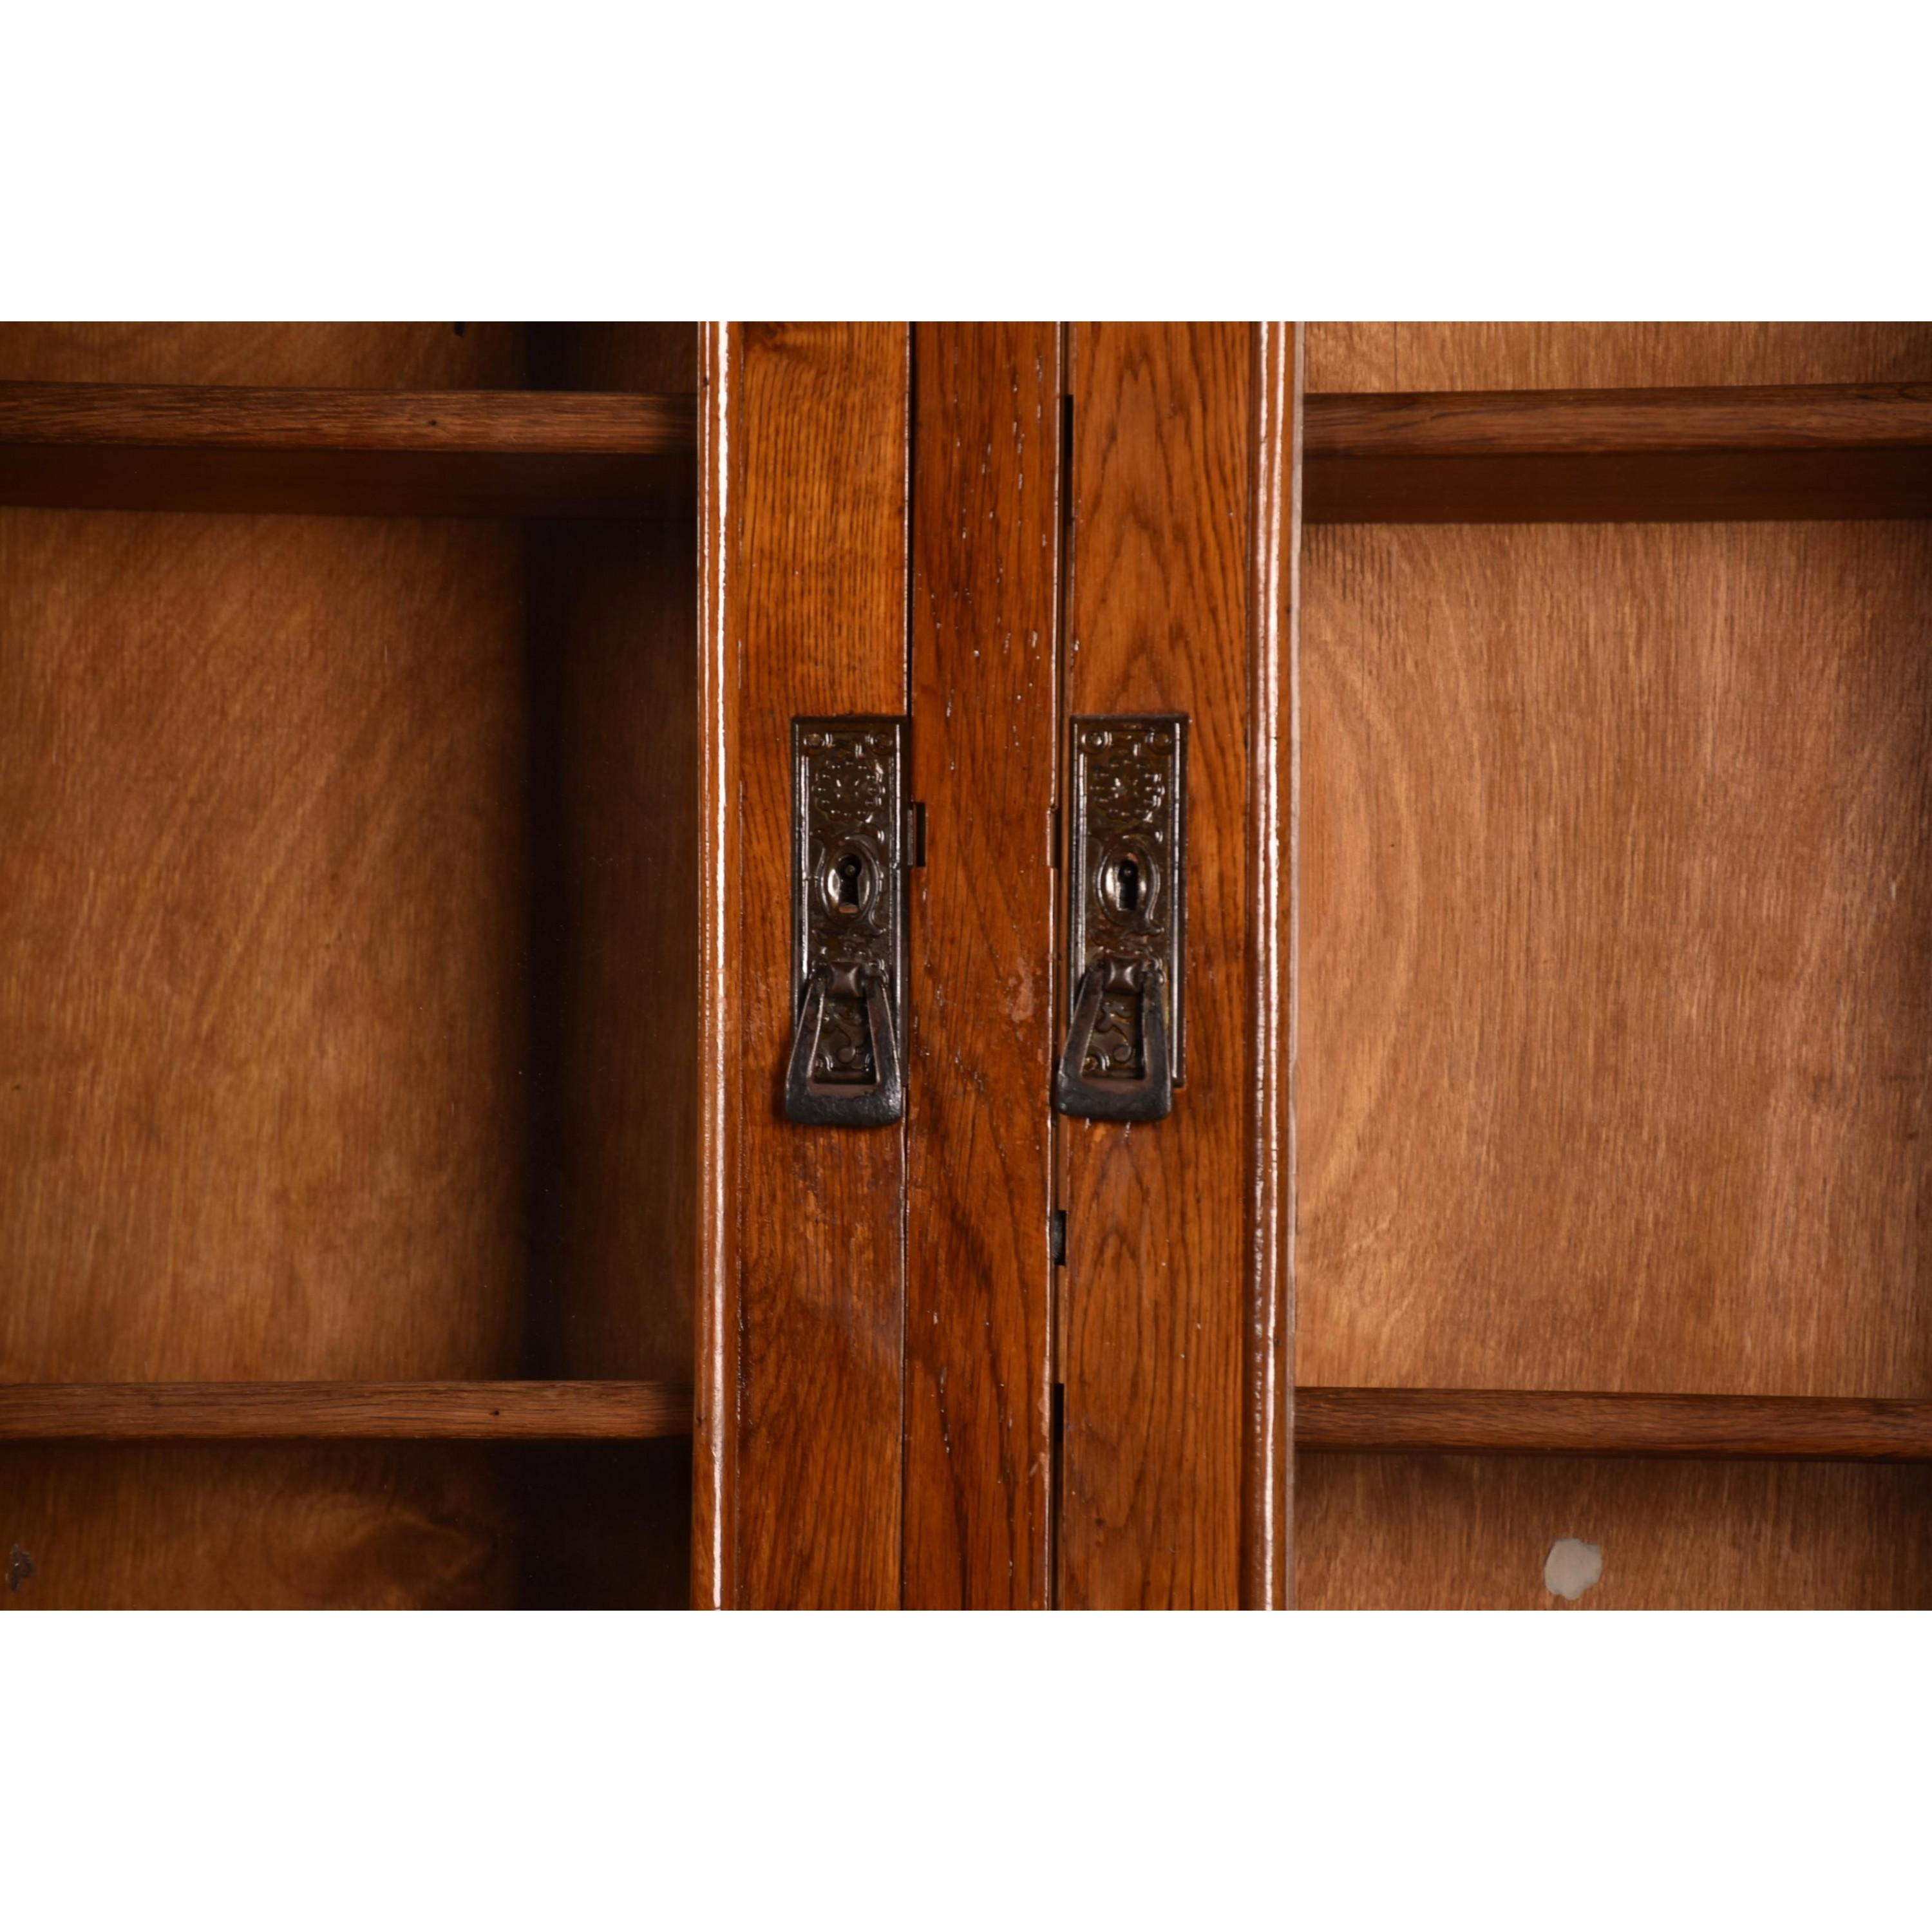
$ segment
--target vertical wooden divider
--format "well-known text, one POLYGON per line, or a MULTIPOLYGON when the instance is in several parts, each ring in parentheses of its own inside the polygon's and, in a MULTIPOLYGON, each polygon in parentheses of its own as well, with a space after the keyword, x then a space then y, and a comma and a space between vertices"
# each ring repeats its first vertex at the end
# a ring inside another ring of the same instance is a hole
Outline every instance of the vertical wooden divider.
POLYGON ((1243 1474, 1240 1603, 1244 1609, 1288 1609, 1294 1603, 1292 1554, 1294 1246, 1296 1168, 1294 1094, 1299 760, 1298 604, 1301 465, 1301 332, 1298 325, 1264 322, 1256 326, 1249 615, 1248 946, 1249 1002, 1246 1419, 1243 1474))
POLYGON ((1185 986, 1187 1076, 1167 1120, 1138 1125, 1062 1119, 1067 1225, 1060 1601, 1070 1607, 1222 1607, 1283 1601, 1287 1588, 1287 1139, 1280 788, 1282 524, 1292 485, 1293 375, 1277 334, 1238 326, 1081 324, 1073 334, 1073 526, 1064 660, 1068 715, 1179 711, 1189 715, 1185 986))
POLYGON ((801 1128, 783 1118, 781 1082, 796 1004, 790 956, 790 719, 798 715, 898 714, 907 709, 908 332, 902 325, 716 325, 706 330, 702 426, 700 1166, 693 1594, 700 1606, 889 1607, 899 1602, 904 1267, 904 1129, 801 1128))
POLYGON ((909 1024, 904 1601, 908 1607, 1045 1607, 1050 1598, 1051 1370, 1048 1352, 1051 1058, 1054 1048, 1054 886, 1048 828, 1054 786, 1056 620, 1060 529, 1060 331, 1052 324, 920 325, 914 335, 913 682, 913 794, 926 806, 926 865, 914 874, 909 1024))

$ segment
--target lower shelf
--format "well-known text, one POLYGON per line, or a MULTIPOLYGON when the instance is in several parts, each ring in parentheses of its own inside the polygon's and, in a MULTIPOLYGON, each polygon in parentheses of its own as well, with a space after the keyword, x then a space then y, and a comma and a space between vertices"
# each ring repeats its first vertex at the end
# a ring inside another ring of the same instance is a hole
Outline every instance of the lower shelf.
POLYGON ((691 1434, 692 1390, 678 1384, 615 1381, 485 1382, 44 1384, 0 1385, 0 1441, 492 1440, 530 1441, 633 1440, 691 1434))
POLYGON ((1503 1454, 1898 1461, 1932 1460, 1932 1402, 1858 1399, 1303 1387, 1296 1390, 1295 1442, 1298 1451, 1503 1454))
MULTIPOLYGON (((628 1441, 689 1436, 692 1424, 692 1390, 681 1384, 621 1381, 0 1384, 0 1441, 628 1441)), ((1519 1454, 1932 1461, 1932 1402, 1852 1399, 1302 1387, 1296 1393, 1295 1442, 1298 1452, 1519 1454)))

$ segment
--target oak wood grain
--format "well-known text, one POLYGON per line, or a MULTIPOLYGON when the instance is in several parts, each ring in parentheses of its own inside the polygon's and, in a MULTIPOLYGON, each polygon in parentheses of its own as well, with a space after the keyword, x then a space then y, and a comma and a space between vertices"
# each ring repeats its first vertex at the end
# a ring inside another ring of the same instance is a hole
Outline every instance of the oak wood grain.
POLYGON ((1241 1594, 1243 1454, 1248 1408, 1244 1290, 1250 1252, 1244 1144, 1250 1127, 1250 1006, 1244 984, 1247 950, 1250 462, 1256 370, 1252 334, 1244 326, 1082 324, 1074 328, 1073 530, 1064 688, 1069 714, 1184 712, 1194 720, 1187 757, 1186 1080, 1168 1119, 1141 1126, 1063 1118, 1066 1262, 1060 1602, 1070 1607, 1234 1606, 1241 1594))
POLYGON ((1922 448, 1932 446, 1932 384, 1868 384, 1319 395, 1307 399, 1305 453, 1309 461, 1378 457, 1535 456, 1922 448))
POLYGON ((534 855, 523 947, 530 1054, 525 1088, 529 1238, 524 1373, 688 1382, 693 1372, 698 972, 696 548, 694 518, 650 523, 551 524, 526 531, 526 824, 534 855))
MULTIPOLYGON (((409 389, 518 388, 544 377, 530 369, 530 328, 518 322, 165 322, 81 321, 0 323, 0 380, 409 389)), ((551 326, 560 341, 574 338, 584 325, 551 326)), ((575 386, 632 388, 629 380, 610 380, 575 386)), ((622 325, 633 334, 664 326, 622 325)))
POLYGON ((902 325, 733 324, 708 332, 702 794, 704 819, 703 1028, 698 1506, 694 1523, 694 1600, 760 1606, 890 1606, 900 1600, 904 1129, 801 1128, 783 1118, 781 1086, 796 1004, 790 962, 790 721, 795 716, 901 714, 907 704, 908 332, 902 325))
POLYGON ((0 382, 0 444, 70 448, 265 450, 637 457, 695 454, 695 406, 688 396, 549 391, 396 391, 121 384, 0 382))
MULTIPOLYGON (((0 1135, 7 1142, 0 1353, 12 1378, 506 1376, 552 1358, 580 1373, 688 1376, 688 1249, 652 1226, 653 1188, 674 1187, 690 1117, 674 1070, 688 1027, 613 989, 617 953, 676 994, 675 891, 688 877, 689 613, 690 526, 530 535, 514 526, 11 512, 2 516, 0 802, 8 830, 0 887, 10 949, 0 974, 0 1135), (595 1173, 544 1113, 544 1095, 603 1108, 611 1162, 595 1173), (659 1106, 612 1106, 608 1082, 643 1051, 667 1074, 659 1106), (600 651, 610 682, 602 711, 584 699, 600 651)), ((52 1598, 77 1602, 303 1601, 518 1600, 527 1550, 602 1601, 634 1600, 667 1522, 685 1542, 688 1481, 680 1462, 617 1444, 630 1474, 579 1508, 572 1448, 442 1456, 431 1509, 400 1539, 387 1533, 432 1451, 387 1460, 301 1448, 160 1453, 70 1444, 8 1451, 9 1502, 92 1556, 52 1598), (410 1551, 451 1520, 478 1526, 478 1593, 452 1598, 410 1551), (331 1524, 355 1586, 346 1598, 310 1561, 331 1524), (572 1553, 548 1533, 562 1500, 599 1533, 572 1553)), ((276 328, 214 338, 193 330, 0 329, 0 369, 25 377, 410 386, 523 380, 521 346, 494 362, 388 357, 394 332, 276 328)), ((628 324, 606 330, 599 371, 613 389, 677 368, 677 328, 628 324)))
POLYGON ((908 1607, 1044 1607, 1050 1598, 1051 1381, 1049 1352, 1050 1071, 1053 1053, 1053 881, 1047 832, 1055 764, 1060 410, 1059 331, 1052 324, 919 325, 914 334, 913 794, 926 807, 926 864, 914 873, 909 992, 904 1600, 908 1607))
POLYGON ((0 1444, 0 1538, 34 1566, 16 1590, 0 1589, 0 1610, 142 1609, 481 1609, 516 1603, 524 1522, 511 1456, 529 1452, 459 1443, 154 1444, 0 1444))
POLYGON ((1832 1398, 1629 1394, 1542 1391, 1315 1388, 1302 1390, 1298 1407, 1298 1452, 1490 1453, 1814 1459, 1910 1461, 1932 1460, 1932 1402, 1868 1401, 1832 1398))
POLYGON ((1932 1083, 1932 532, 1922 524, 1323 529, 1310 532, 1304 559, 1298 1379, 1314 1384, 1925 1399, 1932 1396, 1932 1301, 1924 1294, 1928 1084, 1932 1083))
POLYGON ((686 1386, 655 1382, 574 1382, 163 1383, 0 1385, 0 1440, 134 1442, 181 1440, 629 1440, 689 1434, 692 1390, 686 1386))
POLYGON ((1932 380, 1932 322, 1312 322, 1307 325, 1307 387, 1311 393, 1334 392, 1540 389, 1923 382, 1932 380))
POLYGON ((1313 1455, 1302 1461, 1297 1483, 1298 1601, 1308 1609, 1564 1609, 1574 1606, 1545 1587, 1544 1565, 1554 1541, 1570 1537, 1597 1545, 1603 1559, 1600 1580, 1573 1605, 1578 1609, 1932 1609, 1932 1540, 1924 1532, 1932 1503, 1932 1468, 1828 1462, 1610 1460, 1462 1456, 1313 1455))
POLYGON ((1870 385, 1335 395, 1313 398, 1308 412, 1307 514, 1310 522, 1595 521, 1809 518, 1867 519, 1932 514, 1932 385, 1870 385))
POLYGON ((694 408, 688 396, 512 391, 422 392, 190 386, 0 383, 0 503, 53 507, 468 515, 644 515, 688 508, 696 488, 694 408))
POLYGON ((0 1444, 0 1552, 18 1587, 0 1589, 0 1610, 47 1609, 674 1608, 688 1589, 688 1442, 664 1438, 645 1441, 227 1442, 0 1444))
POLYGON ((1301 506, 1301 346, 1298 328, 1272 322, 1256 326, 1249 563, 1246 995, 1248 1002, 1247 1103, 1244 1149, 1247 1244, 1244 1372, 1246 1406, 1242 1478, 1241 1604, 1249 1609, 1288 1608, 1293 1602, 1292 1508, 1294 1426, 1293 1281, 1296 1154, 1294 1123, 1295 854, 1299 772, 1298 628, 1301 506))
POLYGON ((527 891, 521 539, 514 526, 342 520, 172 518, 15 510, 0 515, 0 1376, 8 1380, 460 1378, 514 1373, 522 1344, 524 1138, 521 1111, 527 1020, 519 962, 527 891))

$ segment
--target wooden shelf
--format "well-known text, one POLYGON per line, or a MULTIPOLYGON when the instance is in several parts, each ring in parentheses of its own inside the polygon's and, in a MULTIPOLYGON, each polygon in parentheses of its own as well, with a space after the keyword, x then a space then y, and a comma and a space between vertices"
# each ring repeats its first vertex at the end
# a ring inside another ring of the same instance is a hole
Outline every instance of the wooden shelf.
POLYGON ((188 1383, 0 1385, 0 1441, 499 1440, 629 1440, 690 1435, 692 1394, 683 1385, 644 1382, 573 1382, 188 1383))
MULTIPOLYGON (((1299 1452, 1523 1454, 1932 1461, 1932 1401, 1302 1387, 1296 1391, 1295 1444, 1299 1452)), ((0 1385, 0 1441, 500 1440, 633 1440, 689 1435, 692 1392, 680 1384, 612 1381, 481 1382, 52 1384, 0 1385)))
POLYGON ((1907 1461, 1932 1460, 1932 1401, 1304 1387, 1296 1390, 1295 1442, 1298 1451, 1442 1453, 1907 1461))
POLYGON ((691 397, 539 391, 406 392, 80 384, 0 383, 0 503, 13 506, 478 517, 653 517, 692 512, 695 500, 695 402, 691 397))
POLYGON ((1696 520, 1918 518, 1932 515, 1932 384, 1748 388, 1310 395, 1305 400, 1304 515, 1310 523, 1696 520))

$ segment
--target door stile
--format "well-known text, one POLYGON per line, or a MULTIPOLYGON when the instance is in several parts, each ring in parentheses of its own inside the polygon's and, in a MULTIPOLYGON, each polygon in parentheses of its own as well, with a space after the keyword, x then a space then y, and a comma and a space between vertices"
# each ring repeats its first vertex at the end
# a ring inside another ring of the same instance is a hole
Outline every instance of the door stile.
POLYGON ((700 1252, 693 1596, 696 1603, 751 1607, 890 1607, 899 1603, 904 1228, 904 1126, 802 1126, 784 1118, 784 1079, 801 1000, 794 955, 794 718, 902 716, 907 694, 908 337, 904 325, 728 324, 707 331, 704 422, 702 686, 703 880, 700 1252))
POLYGON ((908 1110, 908 1216, 904 1592, 910 1607, 1045 1607, 1049 1600, 1052 1468, 1050 1072, 1054 1042, 1054 890, 1049 828, 1054 787, 1061 421, 1059 329, 1046 324, 919 325, 914 351, 913 793, 925 806, 926 863, 913 874, 908 1110))
POLYGON ((1292 1606, 1293 1270, 1295 1154, 1294 1098, 1298 730, 1298 601, 1300 517, 1301 332, 1298 324, 1256 324, 1249 638, 1248 1124, 1246 1147, 1249 1239, 1245 1367, 1246 1410, 1243 1469, 1240 1604, 1246 1610, 1292 1606))
POLYGON ((1061 1118, 1066 1256, 1060 1600, 1070 1607, 1220 1607, 1285 1600, 1287 1586, 1287 1248, 1281 896, 1281 603, 1292 484, 1294 362, 1281 335, 1240 326, 1082 323, 1072 332, 1072 530, 1064 700, 1069 718, 1185 716, 1184 1075, 1165 1118, 1061 1118))
POLYGON ((738 1062, 735 1002, 732 997, 737 817, 730 806, 736 776, 735 662, 731 622, 731 428, 742 343, 741 325, 710 321, 701 330, 699 434, 699 762, 700 802, 698 1207, 694 1346, 692 1600, 694 1609, 725 1609, 735 1601, 734 1487, 736 1362, 736 1162, 734 1160, 738 1062))

